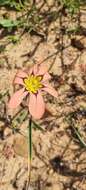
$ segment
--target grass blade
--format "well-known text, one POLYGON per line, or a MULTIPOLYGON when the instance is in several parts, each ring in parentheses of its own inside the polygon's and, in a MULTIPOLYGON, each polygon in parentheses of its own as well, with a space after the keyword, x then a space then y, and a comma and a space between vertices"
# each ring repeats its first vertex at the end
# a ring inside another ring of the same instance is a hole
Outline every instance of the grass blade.
POLYGON ((77 128, 73 126, 74 131, 76 135, 82 146, 86 148, 86 144, 82 138, 80 132, 76 129, 77 128))
POLYGON ((37 129, 41 131, 45 131, 44 130, 41 126, 40 128, 40 124, 39 126, 35 121, 32 121, 32 127, 35 129, 37 129))

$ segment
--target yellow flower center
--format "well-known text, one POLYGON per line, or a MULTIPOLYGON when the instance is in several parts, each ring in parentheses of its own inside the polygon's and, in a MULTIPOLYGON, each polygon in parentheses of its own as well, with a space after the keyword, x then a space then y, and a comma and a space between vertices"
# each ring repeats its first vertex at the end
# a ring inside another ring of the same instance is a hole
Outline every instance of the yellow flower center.
POLYGON ((28 90, 29 92, 36 93, 42 86, 41 82, 42 78, 41 76, 36 76, 30 75, 32 76, 28 76, 28 78, 25 78, 24 81, 24 85, 27 91, 28 90))

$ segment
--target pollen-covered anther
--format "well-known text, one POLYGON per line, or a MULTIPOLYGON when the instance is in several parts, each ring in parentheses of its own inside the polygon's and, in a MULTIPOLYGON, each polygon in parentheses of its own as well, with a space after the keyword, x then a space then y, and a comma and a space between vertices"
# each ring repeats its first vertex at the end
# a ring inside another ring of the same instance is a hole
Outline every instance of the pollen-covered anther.
POLYGON ((42 78, 41 76, 34 76, 33 75, 29 76, 29 77, 24 79, 24 85, 27 91, 28 90, 29 92, 36 93, 41 87, 42 89, 42 85, 43 86, 41 82, 42 78))

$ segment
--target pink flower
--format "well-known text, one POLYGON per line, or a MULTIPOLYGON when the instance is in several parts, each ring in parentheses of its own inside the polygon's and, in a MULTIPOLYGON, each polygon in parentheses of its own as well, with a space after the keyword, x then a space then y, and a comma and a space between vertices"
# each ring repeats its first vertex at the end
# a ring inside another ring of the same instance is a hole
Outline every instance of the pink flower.
POLYGON ((36 65, 30 68, 28 72, 22 71, 23 70, 18 71, 14 80, 14 84, 19 84, 22 88, 20 89, 16 92, 14 94, 11 98, 9 102, 9 108, 16 108, 28 94, 29 96, 28 106, 30 114, 36 119, 40 119, 43 115, 45 111, 45 104, 42 95, 42 91, 45 91, 51 94, 52 96, 57 97, 57 91, 50 85, 48 81, 51 77, 49 73, 47 72, 47 68, 42 64, 36 64, 36 65))

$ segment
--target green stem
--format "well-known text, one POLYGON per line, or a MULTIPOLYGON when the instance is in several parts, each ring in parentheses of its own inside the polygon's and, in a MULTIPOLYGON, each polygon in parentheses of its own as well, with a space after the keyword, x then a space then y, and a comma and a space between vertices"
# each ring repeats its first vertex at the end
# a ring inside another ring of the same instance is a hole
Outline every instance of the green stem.
POLYGON ((32 117, 30 117, 29 124, 29 148, 30 160, 31 162, 32 156, 32 117))
POLYGON ((27 188, 27 190, 30 185, 31 173, 31 168, 32 154, 32 118, 31 116, 29 120, 28 133, 28 177, 27 188))

